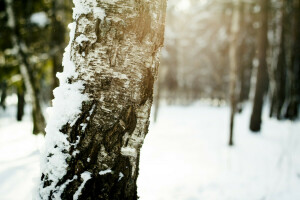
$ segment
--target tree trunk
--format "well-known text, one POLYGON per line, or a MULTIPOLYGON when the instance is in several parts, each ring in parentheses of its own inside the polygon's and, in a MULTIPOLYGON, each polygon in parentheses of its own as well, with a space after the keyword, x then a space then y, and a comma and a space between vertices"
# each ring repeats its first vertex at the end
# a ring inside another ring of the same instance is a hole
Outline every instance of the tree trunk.
POLYGON ((234 3, 234 8, 231 25, 231 42, 229 51, 230 69, 230 109, 231 107, 230 114, 230 130, 229 145, 232 146, 233 144, 233 139, 234 119, 235 115, 237 106, 237 84, 238 76, 237 78, 238 66, 238 55, 237 57, 238 49, 239 24, 240 16, 240 0, 236 0, 234 3))
POLYGON ((159 62, 159 50, 163 43, 166 2, 161 0, 145 1, 130 1, 126 0, 112 1, 99 1, 83 0, 74 2, 75 6, 73 16, 75 22, 70 25, 70 41, 63 58, 64 72, 59 75, 60 85, 54 92, 53 106, 50 110, 50 119, 46 129, 46 148, 43 154, 41 183, 39 189, 38 199, 79 199, 90 200, 94 199, 113 200, 133 200, 138 198, 136 181, 138 177, 140 149, 148 131, 150 110, 152 102, 153 83, 157 73, 159 62))
POLYGON ((259 31, 258 48, 258 58, 259 62, 256 81, 256 86, 254 99, 252 112, 250 122, 250 130, 254 132, 256 132, 260 131, 261 125, 261 119, 263 104, 263 99, 268 87, 268 75, 266 58, 267 54, 267 50, 268 42, 267 38, 268 24, 268 7, 269 3, 267 2, 270 0, 262 0, 260 1, 261 7, 261 26, 259 31))
POLYGON ((0 105, 5 111, 6 107, 5 102, 7 94, 7 84, 4 80, 4 82, 2 82, 0 86, 1 86, 1 96, 0 101, 0 105))
POLYGON ((281 30, 279 49, 279 53, 275 71, 274 72, 274 79, 275 77, 274 84, 274 89, 271 100, 271 104, 270 117, 271 117, 276 114, 277 119, 282 119, 282 108, 285 101, 286 95, 286 75, 287 65, 286 60, 285 39, 286 35, 285 34, 285 24, 287 20, 286 17, 287 17, 285 11, 287 4, 286 6, 285 0, 282 1, 281 15, 280 32, 281 30))
POLYGON ((13 0, 6 0, 6 10, 8 17, 8 26, 12 29, 11 37, 13 45, 16 51, 16 55, 20 69, 21 74, 23 78, 25 84, 26 90, 29 94, 31 98, 32 104, 33 131, 33 134, 45 133, 45 121, 40 104, 39 98, 37 92, 37 90, 35 86, 37 81, 35 79, 33 72, 32 66, 29 64, 26 52, 27 47, 25 43, 21 39, 20 33, 18 29, 18 24, 15 19, 13 5, 13 0))
POLYGON ((253 40, 254 39, 248 39, 254 37, 253 25, 253 12, 252 14, 253 5, 245 3, 243 3, 241 13, 243 13, 240 20, 240 34, 242 38, 240 38, 239 55, 239 78, 240 88, 238 96, 238 101, 239 105, 238 106, 239 112, 242 112, 244 102, 248 101, 249 100, 249 96, 251 83, 251 78, 253 65, 252 63, 255 56, 255 44, 253 40))
POLYGON ((22 83, 22 86, 18 88, 17 89, 17 95, 18 99, 17 106, 17 121, 22 121, 22 120, 24 113, 25 100, 24 95, 24 87, 22 87, 23 85, 22 83))
POLYGON ((300 49, 300 0, 294 0, 293 5, 292 31, 292 42, 291 63, 288 69, 289 70, 290 80, 289 98, 288 103, 287 109, 285 115, 286 118, 293 120, 297 118, 298 116, 299 107, 300 101, 300 81, 299 83, 300 77, 300 53, 299 55, 300 49))

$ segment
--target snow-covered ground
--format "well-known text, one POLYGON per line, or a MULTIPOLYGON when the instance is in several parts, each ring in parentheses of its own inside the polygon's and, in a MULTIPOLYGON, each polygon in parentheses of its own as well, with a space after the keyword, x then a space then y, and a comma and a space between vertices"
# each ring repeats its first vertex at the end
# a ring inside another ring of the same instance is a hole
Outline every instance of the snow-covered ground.
MULTIPOLYGON (((268 118, 266 113, 263 118, 263 125, 261 134, 253 134, 248 131, 248 127, 250 111, 249 105, 243 113, 237 116, 235 130, 235 146, 231 148, 227 147, 228 137, 228 121, 229 111, 228 107, 211 107, 202 103, 198 103, 190 106, 161 106, 157 124, 152 122, 141 153, 140 168, 140 174, 138 180, 138 192, 141 200, 300 200, 300 122, 294 123, 287 121, 280 122, 268 118)), ((43 138, 31 135, 31 129, 30 116, 26 116, 23 122, 15 122, 15 107, 9 106, 5 112, 0 109, 0 200, 25 200, 32 199, 32 192, 39 173, 39 149, 43 142, 43 138)))

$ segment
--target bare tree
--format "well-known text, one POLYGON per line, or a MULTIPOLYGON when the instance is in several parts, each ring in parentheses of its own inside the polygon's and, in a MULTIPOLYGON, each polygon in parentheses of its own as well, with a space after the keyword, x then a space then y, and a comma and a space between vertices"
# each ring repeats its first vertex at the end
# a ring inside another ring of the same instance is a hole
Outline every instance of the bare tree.
POLYGON ((259 62, 258 69, 256 77, 256 84, 255 93, 252 112, 250 122, 250 130, 254 132, 256 132, 260 131, 261 125, 261 119, 263 104, 264 97, 266 93, 268 86, 268 79, 267 64, 266 60, 267 52, 268 41, 267 37, 268 25, 268 12, 269 0, 261 0, 260 3, 261 12, 260 15, 260 28, 258 37, 258 58, 259 62))
POLYGON ((59 75, 60 85, 54 92, 53 108, 49 111, 51 115, 46 128, 46 147, 43 155, 41 180, 39 190, 38 199, 83 199, 130 200, 137 199, 137 188, 136 184, 139 168, 140 149, 148 131, 150 110, 152 103, 153 84, 157 73, 159 62, 159 51, 163 43, 166 0, 141 1, 115 0, 74 0, 75 7, 73 11, 74 22, 70 26, 70 41, 63 58, 64 71, 59 75))

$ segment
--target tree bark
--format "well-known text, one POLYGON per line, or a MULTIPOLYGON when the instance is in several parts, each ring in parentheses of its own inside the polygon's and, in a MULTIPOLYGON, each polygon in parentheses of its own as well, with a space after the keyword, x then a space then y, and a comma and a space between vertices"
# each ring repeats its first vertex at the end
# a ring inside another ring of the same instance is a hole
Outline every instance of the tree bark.
POLYGON ((136 181, 138 177, 140 149, 148 131, 150 110, 152 102, 153 83, 157 73, 159 62, 159 51, 163 43, 166 1, 161 0, 145 1, 134 1, 122 0, 114 1, 100 0, 96 1, 86 0, 76 1, 73 16, 75 22, 70 25, 70 42, 63 59, 64 72, 59 75, 60 85, 54 92, 53 107, 50 111, 51 115, 46 130, 46 148, 43 154, 41 183, 40 183, 38 199, 78 199, 133 200, 138 198, 136 181))
POLYGON ((267 40, 268 22, 268 10, 269 0, 262 0, 260 1, 261 7, 261 15, 260 13, 261 21, 260 25, 261 24, 259 32, 258 47, 258 58, 259 62, 256 81, 256 86, 254 99, 252 112, 250 122, 250 130, 254 132, 256 132, 260 131, 261 125, 261 119, 263 104, 263 99, 268 87, 268 74, 266 58, 267 54, 268 38, 267 40))

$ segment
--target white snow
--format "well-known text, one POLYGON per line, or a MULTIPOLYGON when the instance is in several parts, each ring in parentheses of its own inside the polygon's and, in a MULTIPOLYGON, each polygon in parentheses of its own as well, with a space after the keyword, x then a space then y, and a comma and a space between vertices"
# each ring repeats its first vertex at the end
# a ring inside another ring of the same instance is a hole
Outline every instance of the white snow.
MULTIPOLYGON (((255 200, 300 200, 300 122, 278 121, 274 119, 269 119, 265 110, 263 118, 262 134, 253 134, 248 131, 249 117, 251 106, 247 106, 245 112, 236 116, 235 137, 235 145, 232 149, 227 146, 228 138, 228 125, 229 107, 211 107, 202 103, 189 106, 167 106, 162 104, 159 113, 157 123, 151 122, 150 128, 142 149, 140 163, 140 171, 138 179, 138 194, 141 200, 255 200)), ((6 111, 0 110, 0 200, 23 200, 32 199, 32 191, 34 187, 34 182, 40 180, 39 167, 39 147, 44 140, 31 134, 32 128, 30 120, 30 110, 27 106, 24 122, 15 122, 15 106, 9 105, 6 111)), ((88 173, 81 178, 86 181, 81 184, 83 188, 89 177, 88 173)), ((119 172, 119 180, 123 176, 119 172)), ((77 192, 79 198, 80 192, 77 192)))
POLYGON ((83 34, 81 34, 76 38, 76 42, 81 46, 82 46, 82 42, 90 40, 83 34))
POLYGON ((118 181, 120 181, 124 176, 125 175, 121 172, 119 173, 119 177, 118 181))
POLYGON ((159 113, 157 124, 151 124, 149 133, 146 138, 142 149, 140 163, 140 174, 138 178, 138 193, 142 200, 253 200, 300 200, 300 122, 293 123, 289 121, 278 122, 277 120, 268 118, 268 110, 264 110, 262 130, 261 134, 253 134, 248 129, 251 106, 247 105, 243 113, 236 116, 234 139, 235 145, 232 149, 227 146, 229 135, 229 107, 211 107, 201 104, 186 107, 180 106, 162 107, 159 113))
POLYGON ((101 171, 100 170, 99 175, 104 175, 109 173, 113 173, 114 172, 110 169, 108 169, 106 170, 101 171))
POLYGON ((75 174, 74 177, 70 180, 71 179, 68 180, 60 187, 59 192, 54 194, 54 198, 57 199, 61 199, 61 196, 64 190, 70 182, 75 181, 73 180, 77 179, 77 177, 75 174))
POLYGON ((93 9, 93 11, 94 17, 99 19, 104 20, 105 16, 106 16, 105 11, 104 9, 97 7, 93 9))
POLYGON ((36 12, 38 13, 33 13, 30 17, 30 22, 34 24, 35 24, 41 28, 44 28, 48 23, 49 25, 49 20, 47 14, 44 12, 36 12))
POLYGON ((73 200, 77 200, 78 198, 81 194, 81 192, 84 187, 86 183, 91 177, 91 173, 87 171, 85 173, 84 171, 81 175, 81 179, 82 177, 83 181, 79 187, 78 189, 73 196, 73 200))

